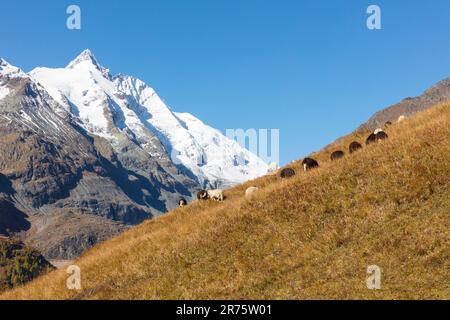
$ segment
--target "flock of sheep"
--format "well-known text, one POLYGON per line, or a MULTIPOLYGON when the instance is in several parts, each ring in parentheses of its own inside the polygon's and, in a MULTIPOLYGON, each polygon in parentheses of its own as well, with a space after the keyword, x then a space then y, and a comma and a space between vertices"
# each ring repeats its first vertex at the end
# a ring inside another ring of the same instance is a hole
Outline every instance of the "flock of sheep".
MULTIPOLYGON (((225 199, 223 189, 216 189, 214 190, 202 190, 197 193, 197 200, 209 200, 222 201, 225 199)), ((384 130, 379 128, 370 134, 366 140, 366 145, 378 142, 388 138, 388 136, 384 130)), ((308 157, 302 160, 302 166, 305 172, 306 171, 319 167, 319 163, 313 158, 308 157)), ((281 170, 278 176, 283 179, 292 177, 296 174, 293 168, 288 167, 281 170)), ((362 149, 362 145, 356 141, 350 143, 348 149, 350 154, 362 149)), ((331 153, 330 158, 333 161, 337 160, 345 156, 345 152, 341 150, 338 150, 331 153)), ((245 192, 245 196, 248 197, 257 192, 259 188, 254 186, 248 187, 245 192)), ((272 162, 269 166, 269 174, 274 174, 278 169, 278 165, 272 162)), ((184 207, 189 203, 183 198, 178 201, 179 207, 184 207)), ((406 118, 403 115, 398 118, 397 122, 401 122, 406 118)), ((393 124, 389 121, 385 123, 385 128, 393 124)))

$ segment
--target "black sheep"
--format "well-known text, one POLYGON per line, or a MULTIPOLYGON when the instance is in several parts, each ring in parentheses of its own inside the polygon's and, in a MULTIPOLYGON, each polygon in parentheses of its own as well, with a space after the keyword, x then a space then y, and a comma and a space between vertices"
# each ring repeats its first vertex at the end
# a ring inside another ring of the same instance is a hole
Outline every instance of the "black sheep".
POLYGON ((179 207, 183 207, 187 205, 187 201, 183 198, 182 198, 178 201, 179 207))
POLYGON ((333 161, 344 157, 345 153, 343 151, 339 150, 337 151, 335 151, 331 154, 330 159, 333 161))
POLYGON ((285 168, 281 170, 280 175, 281 178, 289 178, 295 175, 295 173, 294 169, 290 168, 285 168))
POLYGON ((362 145, 359 143, 355 141, 353 141, 349 146, 349 152, 350 154, 362 148, 362 145))
POLYGON ((208 198, 208 194, 206 190, 202 190, 198 192, 197 195, 197 199, 200 200, 206 200, 208 198))
POLYGON ((377 135, 375 133, 371 133, 367 139, 366 141, 366 145, 370 145, 369 144, 377 142, 378 138, 377 140, 377 135))
POLYGON ((378 131, 376 135, 377 141, 383 140, 388 138, 388 135, 383 131, 378 131))
POLYGON ((302 163, 304 170, 305 171, 318 167, 319 165, 317 161, 311 158, 307 157, 302 162, 302 163))

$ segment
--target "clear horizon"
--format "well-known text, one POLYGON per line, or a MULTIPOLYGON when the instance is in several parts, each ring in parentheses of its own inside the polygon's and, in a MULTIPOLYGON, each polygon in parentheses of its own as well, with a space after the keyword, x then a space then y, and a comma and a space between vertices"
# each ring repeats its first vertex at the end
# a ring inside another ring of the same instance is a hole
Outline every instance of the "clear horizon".
POLYGON ((377 111, 410 96, 416 96, 437 82, 449 76, 450 64, 450 45, 448 41, 450 2, 439 0, 428 3, 402 0, 392 1, 281 1, 214 2, 199 0, 188 3, 181 1, 126 2, 122 1, 76 1, 81 10, 81 30, 69 30, 66 26, 68 1, 4 3, 0 15, 0 57, 28 72, 38 66, 64 67, 85 49, 90 48, 101 65, 111 69, 112 74, 123 73, 138 77, 154 88, 174 112, 190 112, 207 124, 225 133, 226 129, 280 129, 280 163, 284 164, 322 148, 336 139, 352 131, 377 111), (381 9, 382 30, 368 30, 366 7, 376 3, 381 9))

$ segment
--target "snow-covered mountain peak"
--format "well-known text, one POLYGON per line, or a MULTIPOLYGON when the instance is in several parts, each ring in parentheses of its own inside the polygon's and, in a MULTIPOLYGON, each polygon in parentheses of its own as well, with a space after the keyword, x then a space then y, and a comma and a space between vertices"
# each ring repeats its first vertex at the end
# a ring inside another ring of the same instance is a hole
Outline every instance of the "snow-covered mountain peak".
POLYGON ((26 78, 28 77, 21 69, 11 65, 7 61, 2 58, 0 58, 0 100, 4 99, 6 97, 13 91, 10 87, 9 84, 9 80, 12 79, 22 78, 26 78))
POLYGON ((84 62, 89 62, 94 65, 97 66, 99 65, 95 57, 92 52, 88 49, 87 49, 82 52, 73 60, 68 64, 66 68, 73 68, 80 64, 84 62))
POLYGON ((13 77, 26 77, 26 75, 21 69, 11 65, 7 61, 2 58, 0 58, 0 75, 4 76, 13 77))
POLYGON ((110 78, 109 71, 109 69, 105 68, 99 64, 93 53, 88 48, 81 53, 73 60, 66 66, 66 69, 70 69, 81 68, 88 70, 92 70, 92 69, 100 71, 104 77, 109 78, 110 78))
POLYGON ((132 140, 140 148, 156 159, 166 159, 176 165, 180 171, 190 176, 194 175, 201 185, 228 186, 264 175, 267 171, 267 164, 234 141, 226 137, 220 132, 208 126, 190 114, 173 112, 151 87, 141 80, 134 77, 120 74, 114 77, 105 76, 106 69, 100 66, 90 50, 85 50, 65 68, 54 69, 48 68, 37 68, 30 72, 31 77, 41 84, 51 96, 69 112, 89 132, 106 138, 119 153, 124 135, 132 140), (155 148, 156 143, 150 139, 158 139, 162 149, 155 148))

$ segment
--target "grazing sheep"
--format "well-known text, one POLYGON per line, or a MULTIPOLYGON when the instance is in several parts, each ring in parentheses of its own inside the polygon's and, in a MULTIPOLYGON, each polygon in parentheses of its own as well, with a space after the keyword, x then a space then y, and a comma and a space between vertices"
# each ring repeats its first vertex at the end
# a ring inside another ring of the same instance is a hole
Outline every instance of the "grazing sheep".
POLYGON ((187 201, 183 198, 182 198, 178 201, 179 207, 183 207, 187 205, 187 201))
POLYGON ((388 135, 381 129, 377 129, 373 132, 375 133, 370 134, 366 141, 366 143, 367 145, 375 142, 379 142, 380 141, 388 138, 388 135))
POLYGON ((362 148, 362 145, 359 143, 355 141, 353 141, 349 146, 349 152, 350 154, 362 148))
POLYGON ((254 194, 259 190, 259 188, 254 186, 250 186, 252 187, 247 188, 245 192, 245 196, 248 197, 252 196, 254 194))
POLYGON ((224 198, 223 191, 224 190, 218 189, 214 190, 209 190, 207 191, 207 195, 210 199, 218 201, 223 201, 224 198))
POLYGON ((388 136, 384 131, 380 131, 376 133, 377 141, 383 140, 388 138, 388 136))
POLYGON ((371 133, 367 139, 366 140, 366 145, 370 145, 369 144, 377 142, 377 135, 375 133, 371 133))
POLYGON ((202 190, 198 192, 197 195, 197 199, 200 200, 206 200, 208 197, 208 192, 206 190, 202 190))
POLYGON ((397 121, 399 123, 405 120, 406 118, 406 116, 405 115, 401 115, 401 117, 400 115, 397 121))
POLYGON ((295 173, 294 169, 290 168, 284 168, 280 173, 280 177, 283 178, 289 178, 295 175, 295 173))
POLYGON ((307 157, 302 162, 302 163, 304 170, 305 171, 318 167, 319 167, 319 165, 317 161, 311 158, 307 157))
POLYGON ((343 151, 339 150, 337 151, 333 151, 335 152, 331 153, 330 159, 333 161, 344 157, 345 153, 343 151))

